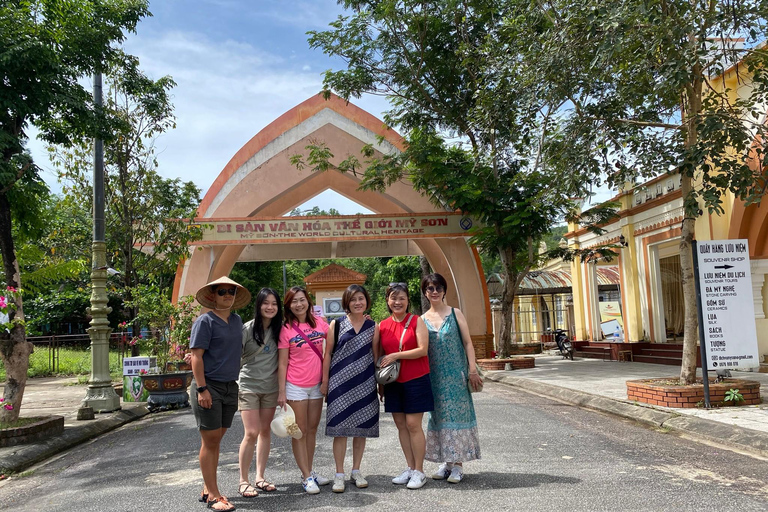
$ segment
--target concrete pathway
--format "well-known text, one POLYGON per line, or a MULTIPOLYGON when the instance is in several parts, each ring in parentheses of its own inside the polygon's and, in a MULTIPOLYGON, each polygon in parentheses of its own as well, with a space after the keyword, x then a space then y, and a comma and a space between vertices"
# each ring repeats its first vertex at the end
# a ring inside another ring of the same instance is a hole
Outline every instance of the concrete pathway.
MULTIPOLYGON (((594 359, 563 360, 560 356, 541 355, 536 357, 536 368, 507 372, 518 378, 524 378, 635 404, 627 400, 626 380, 631 380, 668 377, 679 378, 680 367, 674 366, 629 362, 605 361, 594 359)), ((768 433, 768 402, 755 406, 730 407, 706 409, 702 408, 671 408, 654 406, 655 409, 668 411, 768 433)), ((732 371, 733 377, 760 381, 762 395, 768 394, 768 374, 743 371, 732 371)), ((702 376, 699 368, 698 377, 702 376)))
MULTIPOLYGON (((487 379, 583 407, 626 418, 653 426, 676 430, 692 438, 763 456, 768 457, 768 405, 704 409, 674 409, 635 403, 627 400, 626 380, 679 376, 679 367, 641 363, 608 361, 589 359, 563 360, 559 355, 536 355, 536 368, 511 371, 488 372, 487 379)), ((86 392, 86 385, 77 383, 77 378, 38 378, 28 380, 21 416, 62 415, 65 419, 65 434, 33 444, 0 449, 0 473, 20 471, 55 454, 148 414, 144 403, 124 403, 121 411, 105 414, 97 414, 95 420, 77 421, 77 411, 86 392)), ((763 394, 768 393, 768 375, 752 372, 734 372, 734 377, 761 381, 763 394)))

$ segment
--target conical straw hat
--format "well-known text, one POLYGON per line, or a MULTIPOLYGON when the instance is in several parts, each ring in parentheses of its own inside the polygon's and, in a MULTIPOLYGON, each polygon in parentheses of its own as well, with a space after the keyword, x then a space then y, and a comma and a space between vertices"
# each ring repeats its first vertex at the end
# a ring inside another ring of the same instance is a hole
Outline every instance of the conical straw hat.
POLYGON ((197 291, 196 296, 197 301, 204 307, 210 309, 214 309, 216 294, 212 288, 219 285, 230 286, 235 286, 237 290, 232 308, 234 310, 239 309, 250 303, 251 299, 251 295, 249 291, 241 285, 228 277, 224 276, 208 283, 197 291))

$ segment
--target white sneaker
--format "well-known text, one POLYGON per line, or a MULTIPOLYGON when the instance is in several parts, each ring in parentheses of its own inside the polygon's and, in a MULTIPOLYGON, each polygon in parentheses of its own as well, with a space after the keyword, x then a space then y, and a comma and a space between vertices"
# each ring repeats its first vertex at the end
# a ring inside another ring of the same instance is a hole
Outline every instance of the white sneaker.
POLYGON ((314 471, 313 472, 312 470, 311 475, 314 479, 316 481, 317 485, 323 486, 328 484, 331 483, 331 480, 322 476, 318 474, 314 471))
POLYGON ((411 477, 413 472, 410 468, 405 469, 400 475, 392 479, 393 484, 401 485, 409 483, 411 477))
POLYGON ((335 475, 333 482, 332 491, 336 493, 341 493, 345 491, 345 480, 344 476, 341 476, 337 475, 336 477, 335 475))
POLYGON ((451 471, 449 476, 447 478, 448 483, 459 483, 463 478, 463 471, 462 467, 458 466, 454 466, 451 471))
POLYGON ((442 480, 448 477, 451 473, 453 467, 453 463, 441 463, 438 468, 436 472, 432 475, 432 479, 438 480, 442 480))
POLYGON ((413 470, 412 475, 407 485, 407 489, 418 489, 424 486, 426 482, 426 475, 422 472, 417 470, 413 470))
POLYGON ((351 479, 355 484, 357 488, 366 488, 369 486, 367 481, 360 471, 353 471, 351 474, 351 479))
POLYGON ((314 478, 311 476, 301 482, 302 483, 304 490, 307 494, 316 494, 320 492, 320 490, 314 478))

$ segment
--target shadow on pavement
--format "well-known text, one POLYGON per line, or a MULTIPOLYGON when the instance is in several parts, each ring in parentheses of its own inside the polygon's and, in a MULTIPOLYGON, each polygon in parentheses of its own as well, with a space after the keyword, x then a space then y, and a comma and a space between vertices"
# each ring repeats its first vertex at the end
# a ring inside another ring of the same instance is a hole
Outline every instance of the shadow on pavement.
POLYGON ((276 493, 263 493, 255 499, 248 499, 237 496, 230 496, 230 501, 240 510, 297 510, 328 507, 334 505, 338 508, 353 508, 371 506, 381 499, 388 499, 393 493, 406 493, 408 497, 418 498, 420 492, 438 490, 442 493, 457 493, 494 490, 526 488, 552 484, 576 484, 581 482, 580 478, 567 477, 537 473, 532 474, 516 473, 483 472, 466 475, 461 484, 451 484, 444 481, 435 481, 429 478, 423 490, 408 490, 404 485, 393 485, 391 481, 392 475, 365 475, 370 485, 365 489, 357 489, 348 482, 345 493, 334 494, 328 486, 323 486, 320 494, 315 496, 306 496, 299 484, 279 485, 276 493))

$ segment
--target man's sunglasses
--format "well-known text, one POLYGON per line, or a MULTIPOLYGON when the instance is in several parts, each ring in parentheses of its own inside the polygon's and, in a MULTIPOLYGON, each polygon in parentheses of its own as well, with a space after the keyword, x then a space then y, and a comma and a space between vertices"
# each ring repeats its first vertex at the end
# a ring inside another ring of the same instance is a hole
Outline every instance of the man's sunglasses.
POLYGON ((236 292, 236 288, 218 288, 217 291, 218 296, 222 296, 222 297, 228 294, 229 295, 235 296, 236 292))

